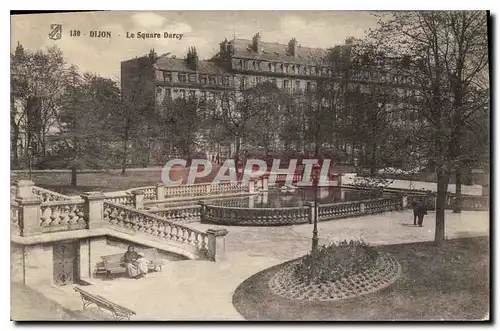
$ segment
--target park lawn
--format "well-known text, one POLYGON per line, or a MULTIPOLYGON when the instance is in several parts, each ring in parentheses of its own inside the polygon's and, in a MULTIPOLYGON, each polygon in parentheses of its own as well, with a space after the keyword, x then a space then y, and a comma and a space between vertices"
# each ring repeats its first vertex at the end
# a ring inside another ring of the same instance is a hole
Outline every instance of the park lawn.
MULTIPOLYGON (((95 191, 111 192, 125 190, 132 188, 155 185, 162 182, 161 173, 161 169, 156 169, 136 171, 132 170, 127 171, 125 175, 121 175, 120 171, 95 172, 91 173, 78 173, 77 178, 77 187, 70 186, 71 180, 71 174, 54 172, 52 173, 32 173, 32 180, 36 185, 62 194, 71 195, 78 195, 84 192, 95 191)), ((174 169, 171 175, 171 180, 176 180, 182 177, 185 183, 188 175, 188 169, 174 169)), ((197 178, 195 183, 200 183, 210 181, 215 177, 219 168, 218 166, 214 166, 210 175, 203 178, 197 178)), ((11 173, 11 182, 13 185, 17 179, 29 179, 28 174, 17 174, 11 173)))
POLYGON ((489 280, 489 237, 472 238, 449 240, 440 246, 435 246, 433 242, 403 244, 378 247, 383 251, 389 253, 398 260, 402 268, 402 275, 398 280, 386 289, 352 299, 332 302, 312 302, 286 299, 272 293, 268 285, 269 280, 279 268, 279 265, 265 270, 249 278, 238 287, 233 297, 233 305, 248 320, 350 320, 359 321, 382 320, 482 320, 489 312, 490 289, 489 280))

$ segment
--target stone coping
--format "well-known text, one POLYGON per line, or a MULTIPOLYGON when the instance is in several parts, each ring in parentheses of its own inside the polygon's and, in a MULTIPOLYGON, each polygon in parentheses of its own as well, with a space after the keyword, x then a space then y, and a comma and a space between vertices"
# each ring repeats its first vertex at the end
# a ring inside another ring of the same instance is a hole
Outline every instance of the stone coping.
POLYGON ((128 231, 125 229, 119 229, 111 225, 107 225, 97 229, 89 229, 68 231, 56 232, 48 234, 44 234, 27 237, 24 237, 12 234, 11 237, 11 242, 20 245, 34 245, 74 239, 81 239, 97 237, 108 236, 128 241, 134 242, 141 245, 148 246, 180 255, 192 260, 205 259, 195 252, 196 248, 191 246, 176 242, 150 238, 145 238, 145 235, 138 232, 128 231))

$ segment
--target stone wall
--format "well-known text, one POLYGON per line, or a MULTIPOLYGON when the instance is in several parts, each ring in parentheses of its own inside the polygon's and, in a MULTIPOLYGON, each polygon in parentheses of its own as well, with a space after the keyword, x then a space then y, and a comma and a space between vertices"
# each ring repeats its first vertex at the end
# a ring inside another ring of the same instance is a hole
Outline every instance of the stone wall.
MULTIPOLYGON (((135 251, 140 252, 141 249, 145 249, 150 248, 145 246, 119 239, 107 237, 106 242, 107 250, 115 252, 109 254, 114 254, 125 253, 129 245, 135 246, 135 251)), ((164 251, 157 249, 160 257, 164 260, 169 261, 173 261, 186 260, 187 258, 177 254, 169 252, 164 251)))
POLYGON ((24 257, 23 259, 24 251, 24 246, 11 243, 11 281, 13 282, 24 283, 23 267, 24 269, 24 257))
POLYGON ((25 285, 30 286, 50 285, 53 284, 53 243, 46 244, 42 244, 27 246, 23 247, 25 252, 24 257, 25 281, 25 285))

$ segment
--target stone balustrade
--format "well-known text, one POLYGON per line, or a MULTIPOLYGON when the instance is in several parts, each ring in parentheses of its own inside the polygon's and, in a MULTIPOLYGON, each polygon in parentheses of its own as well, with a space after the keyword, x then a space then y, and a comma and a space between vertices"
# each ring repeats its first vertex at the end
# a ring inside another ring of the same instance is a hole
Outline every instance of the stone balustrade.
POLYGON ((116 203, 127 206, 133 206, 134 204, 134 199, 133 195, 127 192, 112 192, 110 193, 104 193, 105 197, 105 201, 116 203))
POLYGON ((402 208, 402 197, 394 197, 392 198, 384 198, 372 199, 363 201, 364 205, 364 214, 370 214, 401 210, 402 208))
POLYGON ((60 201, 44 202, 40 204, 40 220, 39 224, 41 228, 41 233, 64 231, 83 229, 87 228, 88 219, 84 213, 85 203, 83 199, 74 199, 67 201, 60 201))
POLYGON ((159 238, 185 244, 194 247, 199 253, 204 254, 208 251, 208 234, 195 229, 169 221, 162 217, 149 213, 143 211, 139 211, 113 202, 104 201, 104 221, 109 223, 114 226, 121 227, 137 232, 143 232, 159 238))
POLYGON ((162 217, 174 223, 179 224, 184 224, 196 222, 200 221, 200 205, 191 205, 192 206, 169 207, 171 208, 156 210, 148 210, 147 212, 154 215, 162 217))
POLYGON ((358 216, 365 214, 362 210, 362 202, 358 201, 354 201, 352 202, 345 202, 326 204, 322 204, 318 206, 318 221, 326 221, 341 218, 358 216))
POLYGON ((54 192, 40 187, 34 186, 32 186, 32 191, 33 195, 38 196, 42 199, 42 202, 61 201, 71 200, 71 197, 54 192))
POLYGON ((228 225, 249 226, 268 226, 287 225, 307 223, 309 220, 308 207, 273 208, 249 208, 227 207, 208 205, 201 204, 202 208, 202 212, 201 221, 209 223, 228 225))

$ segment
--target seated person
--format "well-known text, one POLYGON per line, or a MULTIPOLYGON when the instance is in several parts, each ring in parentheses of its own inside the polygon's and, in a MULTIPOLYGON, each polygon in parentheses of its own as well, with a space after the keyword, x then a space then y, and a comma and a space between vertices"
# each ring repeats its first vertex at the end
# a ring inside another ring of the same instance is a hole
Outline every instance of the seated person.
POLYGON ((127 272, 127 274, 130 278, 134 278, 138 276, 140 274, 138 268, 136 264, 136 260, 140 257, 139 256, 135 251, 133 246, 129 246, 127 251, 124 255, 124 261, 127 272))
POLYGON ((144 257, 144 253, 140 252, 139 251, 138 256, 139 256, 135 263, 137 265, 138 271, 139 273, 137 277, 140 278, 144 277, 148 272, 148 260, 144 257))

